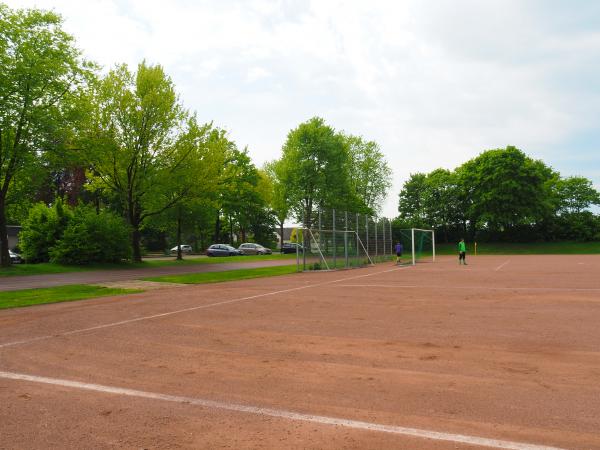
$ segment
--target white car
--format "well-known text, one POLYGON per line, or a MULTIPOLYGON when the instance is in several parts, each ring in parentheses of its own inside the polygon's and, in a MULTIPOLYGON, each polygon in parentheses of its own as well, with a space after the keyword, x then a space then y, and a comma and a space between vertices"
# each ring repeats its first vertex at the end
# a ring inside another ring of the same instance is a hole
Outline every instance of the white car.
MULTIPOLYGON (((184 253, 191 254, 193 250, 191 245, 186 245, 182 244, 181 247, 181 252, 184 253)), ((171 253, 177 253, 178 249, 177 245, 170 250, 171 253)))

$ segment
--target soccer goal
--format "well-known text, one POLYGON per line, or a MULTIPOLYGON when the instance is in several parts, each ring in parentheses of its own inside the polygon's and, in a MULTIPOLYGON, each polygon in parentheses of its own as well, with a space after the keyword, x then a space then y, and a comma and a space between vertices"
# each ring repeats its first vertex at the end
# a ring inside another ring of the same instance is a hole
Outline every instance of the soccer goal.
POLYGON ((401 241, 403 248, 404 257, 409 258, 413 265, 422 262, 435 262, 435 235, 433 230, 429 230, 413 228, 411 229, 404 229, 400 230, 401 241))

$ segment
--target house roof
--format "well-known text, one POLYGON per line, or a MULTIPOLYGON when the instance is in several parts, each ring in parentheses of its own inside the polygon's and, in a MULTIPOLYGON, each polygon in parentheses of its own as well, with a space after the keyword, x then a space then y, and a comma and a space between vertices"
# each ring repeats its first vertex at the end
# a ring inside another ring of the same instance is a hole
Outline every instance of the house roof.
POLYGON ((7 235, 10 236, 18 236, 22 228, 21 226, 7 226, 7 235))

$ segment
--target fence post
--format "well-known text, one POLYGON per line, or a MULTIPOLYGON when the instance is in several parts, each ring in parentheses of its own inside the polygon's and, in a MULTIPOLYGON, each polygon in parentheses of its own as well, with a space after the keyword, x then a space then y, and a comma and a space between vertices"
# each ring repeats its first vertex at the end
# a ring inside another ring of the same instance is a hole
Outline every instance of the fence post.
POLYGON ((347 234, 348 228, 348 213, 349 212, 345 211, 345 223, 344 244, 344 250, 345 264, 345 268, 348 268, 348 232, 347 234))
POLYGON ((318 218, 319 238, 319 243, 318 241, 319 248, 322 254, 322 240, 321 236, 322 226, 322 222, 321 207, 319 207, 318 214, 318 218))
POLYGON ((369 239, 369 227, 368 216, 369 215, 365 214, 365 231, 366 229, 365 238, 367 255, 370 256, 369 239))
POLYGON ((375 254, 376 260, 378 257, 378 244, 377 225, 377 220, 374 220, 375 236, 374 235, 375 241, 375 254))
POLYGON ((392 231, 392 224, 390 220, 388 220, 389 227, 390 245, 390 256, 394 257, 393 256, 393 247, 394 245, 392 231))
POLYGON ((304 213, 304 220, 302 234, 302 238, 303 258, 303 270, 306 270, 306 250, 307 252, 306 245, 306 230, 307 232, 306 223, 306 210, 304 213))
POLYGON ((332 210, 333 224, 332 228, 333 232, 333 266, 335 270, 337 267, 337 261, 336 263, 337 257, 337 252, 336 231, 336 213, 335 209, 332 210))
POLYGON ((382 233, 383 247, 383 251, 384 261, 387 254, 387 249, 385 235, 386 235, 385 230, 385 218, 383 218, 382 221, 382 233))
POLYGON ((360 214, 356 213, 356 252, 357 262, 357 266, 360 266, 360 257, 359 248, 360 244, 359 231, 359 215, 360 214))

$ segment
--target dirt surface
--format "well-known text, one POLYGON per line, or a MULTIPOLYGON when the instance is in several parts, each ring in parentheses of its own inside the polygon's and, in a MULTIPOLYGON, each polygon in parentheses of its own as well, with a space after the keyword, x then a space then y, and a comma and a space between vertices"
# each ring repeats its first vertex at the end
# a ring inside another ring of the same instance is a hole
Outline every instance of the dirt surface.
POLYGON ((215 272, 239 269, 277 266, 295 264, 296 260, 288 259, 278 260, 252 261, 247 262, 206 264, 176 266, 156 267, 138 269, 104 270, 38 275, 0 277, 0 291, 5 291, 35 288, 41 288, 73 284, 96 284, 103 285, 109 282, 136 280, 141 278, 167 275, 208 272, 215 272))
POLYGON ((469 258, 469 266, 459 266, 454 258, 441 258, 438 263, 398 268, 391 265, 342 272, 308 273, 264 279, 157 290, 141 294, 0 311, 0 448, 279 448, 468 449, 482 446, 439 440, 457 435, 514 442, 521 449, 525 444, 600 450, 600 256, 480 256, 469 258), (305 421, 310 415, 364 422, 375 430, 328 424, 324 420, 305 421), (395 431, 381 432, 381 425, 428 430, 428 436, 418 438, 395 431), (30 375, 57 379, 52 385, 41 379, 23 379, 30 375), (95 385, 74 387, 67 384, 74 381, 95 385))

